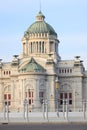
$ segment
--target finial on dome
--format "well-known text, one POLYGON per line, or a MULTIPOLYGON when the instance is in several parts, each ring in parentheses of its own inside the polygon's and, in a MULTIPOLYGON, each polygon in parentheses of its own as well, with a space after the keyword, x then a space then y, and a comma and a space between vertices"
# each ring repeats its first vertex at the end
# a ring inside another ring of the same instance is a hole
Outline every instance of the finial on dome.
POLYGON ((41 0, 40 1, 40 13, 41 11, 41 0))

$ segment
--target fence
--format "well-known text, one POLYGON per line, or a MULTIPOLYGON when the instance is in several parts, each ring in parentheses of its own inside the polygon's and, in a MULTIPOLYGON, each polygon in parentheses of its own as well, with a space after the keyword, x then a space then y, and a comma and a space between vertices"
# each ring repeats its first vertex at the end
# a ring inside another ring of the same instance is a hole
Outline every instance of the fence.
MULTIPOLYGON (((29 121, 30 119, 35 120, 40 119, 40 121, 43 120, 48 120, 54 118, 56 121, 58 118, 62 118, 67 120, 71 117, 76 116, 80 117, 84 119, 86 119, 87 115, 87 104, 86 100, 83 100, 83 102, 79 101, 78 104, 82 104, 82 106, 81 106, 77 109, 81 111, 75 112, 77 111, 73 112, 70 112, 70 109, 73 107, 69 106, 68 100, 64 100, 62 105, 60 107, 59 105, 59 101, 56 105, 56 108, 54 112, 48 111, 51 109, 49 109, 51 101, 47 100, 43 101, 43 103, 38 107, 36 107, 32 106, 31 109, 32 107, 32 111, 30 111, 30 107, 28 103, 27 100, 25 100, 22 105, 21 109, 19 111, 19 108, 16 109, 15 107, 14 109, 10 106, 9 102, 1 102, 0 105, 0 120, 9 121, 14 120, 19 121, 17 120, 24 121, 29 121)), ((15 105, 18 102, 14 102, 15 105)))

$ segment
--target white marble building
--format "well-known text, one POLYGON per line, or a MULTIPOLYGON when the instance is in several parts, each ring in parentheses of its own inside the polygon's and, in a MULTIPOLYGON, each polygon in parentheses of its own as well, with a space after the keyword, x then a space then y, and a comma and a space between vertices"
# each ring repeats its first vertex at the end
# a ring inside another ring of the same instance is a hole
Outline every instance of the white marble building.
POLYGON ((28 108, 30 112, 31 111, 41 110, 42 106, 43 100, 48 100, 48 105, 49 111, 55 111, 57 108, 57 100, 58 102, 58 108, 61 112, 63 105, 63 100, 68 99, 68 106, 70 111, 74 111, 77 110, 81 111, 82 109, 82 103, 83 99, 87 99, 87 73, 79 56, 76 56, 74 60, 61 60, 58 49, 59 44, 59 40, 57 34, 51 25, 47 24, 45 20, 45 17, 40 11, 36 17, 36 21, 31 25, 29 27, 25 32, 23 37, 22 40, 23 49, 22 54, 18 55, 20 56, 15 55, 13 59, 9 64, 9 62, 5 63, 1 60, 0 61, 0 110, 3 110, 4 104, 4 102, 9 105, 9 110, 12 111, 21 111, 23 108, 23 103, 25 99, 27 99, 29 106, 28 108), (57 90, 55 86, 56 86, 56 77, 58 77, 59 81, 59 89, 57 90))

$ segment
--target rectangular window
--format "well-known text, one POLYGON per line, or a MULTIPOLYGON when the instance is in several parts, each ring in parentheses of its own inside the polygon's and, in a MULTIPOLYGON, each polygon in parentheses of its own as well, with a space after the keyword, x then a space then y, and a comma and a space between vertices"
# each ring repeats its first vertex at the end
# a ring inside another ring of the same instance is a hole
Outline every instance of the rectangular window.
POLYGON ((64 104, 63 103, 63 100, 60 100, 60 105, 64 104))
POLYGON ((67 69, 67 73, 69 73, 69 69, 67 69))
POLYGON ((53 52, 54 48, 54 44, 51 40, 50 45, 50 52, 53 52))
POLYGON ((60 93, 60 99, 63 99, 63 93, 60 93))
POLYGON ((42 53, 44 53, 44 42, 42 42, 42 53))
POLYGON ((70 69, 70 73, 72 73, 72 69, 70 69))
POLYGON ((8 100, 11 100, 11 94, 8 94, 8 100))
POLYGON ((62 73, 64 73, 64 70, 62 68, 62 73))
POLYGON ((31 105, 31 99, 29 99, 29 105, 31 105))
POLYGON ((36 42, 37 50, 38 53, 38 42, 36 42))
POLYGON ((59 69, 59 73, 61 73, 61 69, 59 69))
POLYGON ((4 94, 4 100, 8 99, 7 98, 7 94, 4 94))
POLYGON ((8 101, 8 105, 11 105, 11 103, 12 102, 8 101))
POLYGON ((67 93, 64 94, 65 99, 67 99, 67 93))
POLYGON ((5 72, 4 70, 4 74, 5 76, 5 72))
POLYGON ((72 105, 72 100, 69 100, 69 104, 72 105))
POLYGON ((39 51, 41 54, 41 42, 39 42, 39 51))
POLYGON ((42 98, 44 97, 44 92, 39 92, 39 97, 43 97, 42 98))
POLYGON ((9 76, 11 73, 11 71, 9 71, 9 76))
POLYGON ((69 99, 73 98, 72 97, 72 93, 69 93, 69 99))
POLYGON ((5 105, 7 105, 7 103, 9 102, 5 101, 5 105))
POLYGON ((65 72, 66 74, 66 70, 65 68, 65 72))
POLYGON ((32 41, 31 44, 31 54, 33 52, 32 45, 32 41))
POLYGON ((6 71, 7 76, 8 75, 8 71, 6 71))
POLYGON ((29 97, 31 97, 31 92, 27 93, 29 94, 29 97))

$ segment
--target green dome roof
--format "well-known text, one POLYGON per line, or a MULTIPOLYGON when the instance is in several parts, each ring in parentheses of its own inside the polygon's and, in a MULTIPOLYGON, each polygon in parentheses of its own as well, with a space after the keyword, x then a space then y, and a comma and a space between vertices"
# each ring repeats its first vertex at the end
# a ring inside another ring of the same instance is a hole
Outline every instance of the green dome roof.
POLYGON ((26 32, 25 30, 25 35, 24 36, 28 35, 29 34, 34 34, 37 33, 35 34, 42 33, 48 33, 50 35, 56 35, 57 36, 56 32, 55 31, 52 26, 45 22, 44 20, 45 16, 40 12, 39 13, 36 17, 36 22, 33 23, 27 30, 26 32))
POLYGON ((29 62, 18 71, 21 72, 45 72, 45 69, 39 64, 33 59, 35 58, 31 58, 29 62))

